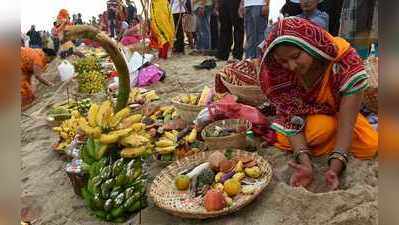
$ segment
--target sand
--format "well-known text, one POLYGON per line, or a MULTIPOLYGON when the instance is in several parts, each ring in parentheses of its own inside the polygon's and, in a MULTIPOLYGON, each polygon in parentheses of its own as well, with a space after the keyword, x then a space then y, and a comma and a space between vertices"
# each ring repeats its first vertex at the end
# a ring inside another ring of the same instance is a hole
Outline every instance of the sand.
MULTIPOLYGON (((316 176, 310 192, 302 188, 292 188, 287 183, 292 170, 288 168, 287 163, 291 156, 271 147, 259 151, 273 166, 273 178, 271 183, 266 189, 253 203, 236 213, 224 217, 202 221, 182 219, 168 214, 153 205, 150 198, 148 207, 141 212, 141 224, 168 225, 202 224, 213 225, 296 225, 308 224, 317 225, 371 225, 378 224, 377 186, 378 172, 378 160, 364 161, 351 159, 347 169, 341 179, 340 191, 326 192, 322 175, 326 169, 326 158, 315 159, 315 166, 316 176)), ((39 98, 36 104, 21 117, 21 175, 22 190, 21 199, 24 218, 31 220, 33 224, 54 225, 69 225, 112 224, 97 220, 84 205, 83 200, 74 193, 68 178, 63 169, 65 165, 63 158, 51 149, 51 145, 58 139, 47 125, 43 118, 28 118, 34 112, 42 108, 51 97, 57 102, 66 99, 66 90, 65 86, 59 93, 54 93, 61 84, 56 71, 56 66, 59 61, 54 61, 50 65, 48 70, 44 76, 56 83, 55 87, 48 88, 38 84, 39 98)), ((185 55, 187 56, 175 56, 165 61, 159 61, 158 64, 168 73, 164 82, 156 84, 148 88, 156 90, 164 102, 168 102, 170 98, 178 93, 184 92, 175 81, 180 81, 188 91, 200 91, 204 85, 213 86, 213 75, 217 69, 223 67, 224 62, 218 62, 218 68, 210 71, 206 70, 196 71, 192 66, 201 62, 205 57, 185 55)), ((165 166, 155 163, 151 167, 150 174, 153 176, 165 166)), ((133 215, 131 219, 124 224, 139 224, 139 215, 133 215)), ((73 93, 75 84, 70 84, 68 90, 73 93)), ((45 115, 48 109, 44 109, 41 115, 45 115)))

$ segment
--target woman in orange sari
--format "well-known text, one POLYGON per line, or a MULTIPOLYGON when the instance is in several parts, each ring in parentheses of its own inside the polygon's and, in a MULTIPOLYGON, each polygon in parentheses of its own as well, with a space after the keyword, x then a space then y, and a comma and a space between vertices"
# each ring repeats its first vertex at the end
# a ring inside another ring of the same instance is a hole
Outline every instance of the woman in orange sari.
POLYGON ((41 82, 48 86, 52 86, 52 83, 43 78, 41 74, 45 69, 48 63, 48 59, 44 52, 40 49, 36 49, 21 47, 20 51, 21 63, 21 73, 22 71, 21 80, 21 85, 20 89, 21 99, 21 103, 22 111, 26 110, 33 102, 35 98, 34 89, 33 91, 31 80, 32 76, 34 76, 41 82))
POLYGON ((271 127, 277 131, 277 140, 276 147, 293 152, 295 160, 288 163, 295 170, 290 180, 291 186, 308 186, 312 181, 313 174, 311 157, 316 156, 329 155, 328 160, 329 168, 324 175, 327 186, 333 191, 339 187, 339 176, 346 167, 350 154, 359 159, 371 159, 375 156, 378 146, 378 135, 365 118, 359 113, 363 90, 368 87, 367 75, 360 57, 347 41, 341 38, 332 36, 327 32, 306 20, 292 17, 281 20, 274 25, 265 45, 260 77, 260 83, 263 91, 272 104, 276 108, 277 116, 271 127))

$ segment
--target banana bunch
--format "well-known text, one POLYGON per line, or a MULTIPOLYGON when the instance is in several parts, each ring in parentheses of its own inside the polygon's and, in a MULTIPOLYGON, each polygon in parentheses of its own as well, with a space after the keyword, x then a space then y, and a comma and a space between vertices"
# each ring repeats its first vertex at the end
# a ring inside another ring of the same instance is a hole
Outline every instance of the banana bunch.
POLYGON ((79 87, 79 92, 92 94, 100 92, 104 90, 105 90, 106 82, 106 76, 100 71, 90 70, 92 71, 86 71, 82 73, 78 74, 77 79, 78 79, 79 87))
POLYGON ((70 100, 72 101, 65 101, 54 105, 49 111, 47 115, 50 117, 54 118, 54 119, 59 121, 68 119, 71 117, 71 113, 76 110, 78 110, 81 115, 86 115, 91 105, 91 100, 88 98, 75 102, 77 101, 70 100))
MULTIPOLYGON (((99 105, 93 103, 89 110, 87 117, 80 121, 79 125, 79 129, 82 130, 85 135, 93 139, 103 145, 108 146, 115 145, 124 147, 120 153, 121 157, 128 158, 133 158, 153 152, 152 151, 151 136, 145 131, 146 125, 141 122, 143 116, 139 114, 130 115, 130 107, 125 108, 114 114, 114 112, 111 101, 105 101, 99 105)), ((96 158, 101 158, 106 153, 106 149, 98 154, 96 158)))
POLYGON ((82 74, 86 72, 93 71, 100 71, 102 70, 100 62, 98 58, 94 56, 86 56, 88 57, 81 58, 77 60, 73 63, 75 70, 78 74, 82 74))
POLYGON ((178 145, 177 141, 178 131, 174 130, 170 131, 168 131, 164 132, 163 136, 157 141, 155 143, 155 152, 162 155, 167 154, 174 152, 176 148, 178 145))
POLYGON ((81 116, 79 112, 75 110, 76 111, 72 111, 71 116, 71 118, 64 121, 63 121, 59 127, 54 127, 53 130, 54 131, 58 134, 60 138, 60 142, 56 147, 57 150, 64 150, 69 146, 76 135, 78 130, 79 124, 85 118, 81 117, 81 116))
POLYGON ((149 103, 153 101, 159 100, 160 98, 156 93, 154 90, 148 92, 142 93, 140 89, 138 88, 132 88, 129 95, 129 104, 142 104, 149 103))
POLYGON ((131 214, 145 207, 147 203, 146 201, 145 186, 146 179, 142 167, 143 161, 139 158, 131 160, 120 158, 105 157, 91 163, 84 162, 85 171, 89 176, 87 184, 82 190, 82 196, 85 202, 86 206, 92 210, 96 217, 102 220, 116 222, 123 222, 127 220, 131 214))
POLYGON ((176 98, 178 102, 186 104, 193 105, 205 106, 208 102, 212 100, 213 93, 211 89, 207 86, 205 86, 200 94, 185 94, 181 95, 176 98))
POLYGON ((161 107, 150 115, 149 118, 154 121, 161 120, 164 122, 162 123, 166 123, 173 119, 177 118, 178 115, 176 110, 174 106, 163 106, 161 107))

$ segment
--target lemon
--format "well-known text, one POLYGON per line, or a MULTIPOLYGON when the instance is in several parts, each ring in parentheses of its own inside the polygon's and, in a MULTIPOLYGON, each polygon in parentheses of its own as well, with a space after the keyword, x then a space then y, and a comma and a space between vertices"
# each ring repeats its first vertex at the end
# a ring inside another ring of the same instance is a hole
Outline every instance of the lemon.
POLYGON ((227 194, 230 197, 232 197, 240 193, 241 189, 241 185, 239 181, 235 179, 228 179, 224 184, 224 189, 223 189, 227 194))
POLYGON ((189 188, 190 184, 190 177, 189 177, 186 175, 180 175, 176 177, 175 181, 175 185, 177 189, 183 191, 183 190, 187 190, 189 188))

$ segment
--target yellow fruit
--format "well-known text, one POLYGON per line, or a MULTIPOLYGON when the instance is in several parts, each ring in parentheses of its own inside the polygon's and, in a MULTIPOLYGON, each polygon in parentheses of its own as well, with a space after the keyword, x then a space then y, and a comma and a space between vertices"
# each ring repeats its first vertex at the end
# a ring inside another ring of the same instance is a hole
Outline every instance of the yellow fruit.
POLYGON ((187 137, 187 139, 186 139, 188 143, 192 143, 196 140, 197 136, 197 129, 195 128, 193 128, 189 135, 187 137))
POLYGON ((256 190, 256 186, 254 185, 244 185, 242 188, 242 193, 248 195, 253 194, 256 190))
POLYGON ((238 173, 243 171, 243 162, 242 161, 238 161, 238 162, 235 167, 234 170, 234 172, 238 173))
POLYGON ((171 132, 167 131, 164 133, 164 135, 165 137, 170 140, 175 142, 177 138, 177 136, 171 132))
POLYGON ((87 115, 88 122, 90 126, 95 127, 96 125, 96 118, 99 108, 99 106, 97 104, 93 103, 90 108, 88 112, 88 117, 87 115))
POLYGON ((202 106, 206 105, 206 103, 208 96, 210 93, 211 89, 207 86, 205 86, 200 96, 200 99, 198 101, 198 105, 202 105, 202 106))
POLYGON ((71 117, 73 118, 77 118, 81 116, 80 115, 79 111, 75 110, 74 109, 71 113, 71 117))
POLYGON ((121 144, 125 146, 138 147, 145 144, 149 142, 149 139, 141 135, 136 134, 132 134, 128 136, 121 139, 123 140, 119 141, 121 142, 121 144))
POLYGON ((224 190, 230 198, 240 193, 241 189, 241 185, 240 182, 235 179, 228 179, 224 184, 224 190))
POLYGON ((190 94, 189 97, 190 101, 189 104, 194 105, 196 105, 198 97, 198 96, 194 94, 190 94))
POLYGON ((181 97, 180 95, 180 100, 182 103, 189 104, 190 102, 190 96, 188 95, 182 95, 181 97))
POLYGON ((154 144, 158 147, 168 147, 174 145, 174 142, 169 140, 161 140, 159 141, 154 144))
POLYGON ((146 125, 142 123, 135 123, 129 128, 132 128, 133 133, 134 132, 138 132, 145 129, 146 125))
POLYGON ((127 107, 123 109, 118 112, 112 117, 111 122, 111 127, 115 127, 120 123, 122 119, 126 118, 130 113, 130 109, 131 108, 127 107))
POLYGON ((190 177, 186 175, 180 175, 176 177, 175 181, 175 185, 177 189, 181 191, 186 190, 189 188, 190 184, 190 177))
POLYGON ((215 176, 215 182, 220 182, 221 179, 224 174, 223 172, 218 172, 215 176))
POLYGON ((232 178, 238 180, 236 181, 241 181, 244 177, 245 179, 245 173, 243 172, 239 172, 235 174, 234 174, 232 178))
POLYGON ((119 138, 119 136, 115 134, 102 134, 99 139, 100 143, 105 144, 112 144, 117 142, 119 138))
POLYGON ((145 152, 146 154, 147 147, 145 146, 139 146, 141 147, 131 148, 125 148, 120 152, 121 157, 126 158, 134 158, 144 154, 145 152))
POLYGON ((261 171, 259 167, 255 166, 250 168, 245 168, 245 174, 252 178, 257 178, 261 175, 261 171))
POLYGON ((219 191, 223 192, 224 187, 222 183, 217 183, 213 185, 213 189, 219 190, 219 191))
POLYGON ((110 109, 112 109, 112 105, 111 101, 107 100, 102 103, 99 108, 96 117, 96 124, 101 127, 103 127, 105 126, 104 121, 106 114, 108 114, 110 113, 110 109))
POLYGON ((100 137, 101 133, 101 129, 99 127, 95 127, 95 128, 89 126, 87 122, 85 123, 83 123, 79 125, 79 129, 81 129, 87 136, 96 138, 100 137))
POLYGON ((131 133, 133 129, 131 128, 128 128, 124 129, 113 131, 108 134, 113 135, 117 135, 119 137, 124 137, 128 135, 129 135, 130 131, 131 133))

